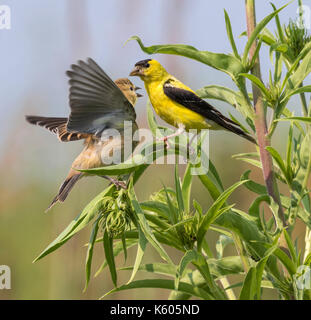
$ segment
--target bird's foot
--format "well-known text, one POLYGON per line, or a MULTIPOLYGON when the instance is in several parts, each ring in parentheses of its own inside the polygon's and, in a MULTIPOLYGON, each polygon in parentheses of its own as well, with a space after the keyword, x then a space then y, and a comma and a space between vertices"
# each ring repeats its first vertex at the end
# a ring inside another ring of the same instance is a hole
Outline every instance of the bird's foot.
POLYGON ((113 184, 115 185, 118 190, 120 188, 127 189, 127 186, 125 182, 123 181, 118 180, 108 176, 100 176, 108 180, 113 184))
POLYGON ((163 136, 165 137, 160 137, 156 138, 156 141, 160 141, 164 142, 166 149, 169 149, 170 147, 168 140, 169 137, 167 136, 163 136))
POLYGON ((195 149, 189 144, 191 143, 187 143, 187 150, 189 150, 189 157, 193 156, 194 154, 195 156, 195 149))
POLYGON ((120 188, 127 189, 127 186, 125 182, 123 181, 122 181, 115 179, 111 178, 111 183, 113 183, 116 187, 118 189, 120 188))

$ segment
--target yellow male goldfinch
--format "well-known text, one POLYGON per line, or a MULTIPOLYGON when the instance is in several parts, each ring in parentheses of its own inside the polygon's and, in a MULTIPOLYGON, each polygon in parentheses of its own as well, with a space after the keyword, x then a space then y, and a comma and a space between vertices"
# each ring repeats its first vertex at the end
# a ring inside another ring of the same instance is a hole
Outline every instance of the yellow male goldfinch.
MULTIPOLYGON (((138 127, 136 123, 136 113, 134 108, 137 98, 143 96, 135 92, 140 87, 135 87, 129 79, 125 78, 118 79, 114 83, 109 76, 90 58, 85 62, 81 61, 71 66, 71 70, 66 72, 69 77, 70 90, 69 99, 71 111, 69 118, 30 116, 26 116, 26 120, 30 123, 44 127, 57 135, 60 141, 66 142, 83 139, 85 147, 81 153, 74 161, 68 175, 60 188, 58 193, 50 205, 47 210, 51 208, 58 201, 62 202, 67 198, 68 194, 77 181, 86 174, 74 169, 89 169, 99 167, 106 165, 105 160, 106 153, 119 151, 123 160, 131 154, 124 154, 124 121, 132 121, 132 133, 134 134, 138 127), (105 139, 103 135, 110 129, 117 129, 120 135, 110 136, 105 139)), ((121 182, 109 177, 103 176, 118 186, 125 186, 121 182)), ((137 143, 132 140, 132 150, 136 147, 137 143)))
POLYGON ((256 144, 256 140, 239 128, 237 123, 227 118, 207 102, 200 98, 196 93, 173 76, 169 74, 159 62, 153 59, 146 59, 136 63, 134 68, 129 76, 139 76, 144 83, 151 102, 157 114, 165 121, 171 125, 179 129, 173 134, 163 138, 167 143, 167 139, 180 134, 191 129, 196 129, 199 131, 202 129, 218 130, 223 129, 230 131, 256 144))

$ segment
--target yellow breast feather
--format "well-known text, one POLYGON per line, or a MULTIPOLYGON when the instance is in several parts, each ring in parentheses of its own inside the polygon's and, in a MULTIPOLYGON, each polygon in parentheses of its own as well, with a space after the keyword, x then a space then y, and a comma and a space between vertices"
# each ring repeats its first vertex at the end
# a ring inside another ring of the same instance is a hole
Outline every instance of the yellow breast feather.
MULTIPOLYGON (((164 84, 168 80, 166 78, 160 81, 145 82, 146 92, 147 90, 151 102, 158 116, 168 123, 173 126, 178 127, 179 124, 183 124, 187 131, 192 128, 199 129, 210 128, 211 126, 204 117, 197 113, 191 110, 172 100, 165 95, 163 88, 164 84)), ((194 92, 191 89, 184 85, 173 77, 168 78, 173 81, 172 85, 181 88, 194 92)))

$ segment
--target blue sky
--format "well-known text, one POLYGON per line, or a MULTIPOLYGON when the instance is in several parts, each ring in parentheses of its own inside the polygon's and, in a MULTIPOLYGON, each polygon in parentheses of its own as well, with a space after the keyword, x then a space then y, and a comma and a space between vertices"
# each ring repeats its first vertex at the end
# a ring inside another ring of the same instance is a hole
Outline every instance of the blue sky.
MULTIPOLYGON (((15 0, 1 0, 0 4, 10 5, 12 26, 11 30, 0 30, 0 110, 1 114, 0 121, 0 146, 6 141, 8 134, 14 133, 15 126, 25 126, 23 118, 24 114, 34 113, 44 115, 67 115, 69 111, 68 102, 68 88, 65 70, 78 59, 83 59, 89 56, 95 59, 112 78, 127 76, 135 62, 146 57, 134 41, 124 44, 127 39, 133 35, 139 35, 146 45, 165 43, 182 43, 192 45, 202 50, 217 52, 232 52, 226 36, 223 8, 227 10, 231 19, 234 35, 237 36, 245 30, 244 0, 220 0, 216 1, 206 0, 156 0, 117 0, 111 1, 91 0, 87 1, 79 0, 29 0, 25 1, 15 0)), ((231 81, 226 75, 188 59, 182 57, 158 55, 157 58, 175 75, 194 89, 198 89, 206 84, 219 84, 232 87, 231 81)), ((257 21, 272 11, 269 1, 257 1, 257 21)), ((289 17, 295 18, 297 5, 295 1, 282 12, 281 17, 283 22, 288 21, 289 17)), ((264 76, 269 62, 268 54, 264 51, 262 57, 262 67, 264 76)), ((146 96, 137 107, 139 116, 143 117, 145 113, 146 96)), ((237 39, 237 45, 241 52, 246 39, 237 39)), ((279 0, 273 2, 279 7, 287 2, 279 0)), ((141 87, 140 79, 134 79, 135 83, 141 87)), ((276 28, 270 24, 272 31, 276 28)))

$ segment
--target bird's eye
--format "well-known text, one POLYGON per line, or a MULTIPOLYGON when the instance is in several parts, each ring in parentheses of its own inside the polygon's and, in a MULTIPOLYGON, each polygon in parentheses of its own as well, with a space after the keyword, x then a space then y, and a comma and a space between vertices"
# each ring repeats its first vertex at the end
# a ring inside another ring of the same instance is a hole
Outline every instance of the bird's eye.
POLYGON ((133 87, 130 87, 130 90, 133 91, 134 90, 133 87))

